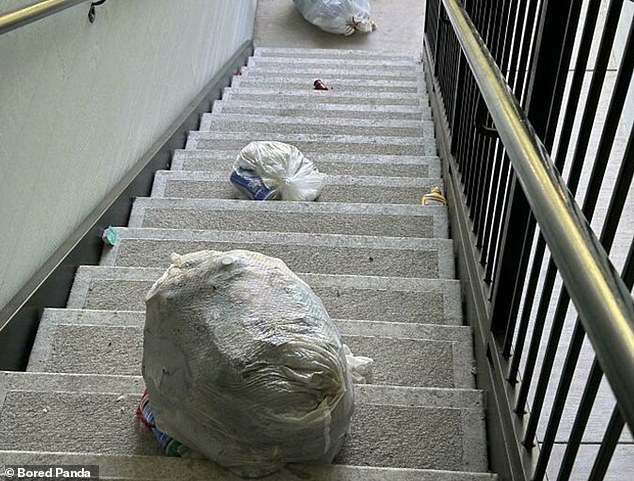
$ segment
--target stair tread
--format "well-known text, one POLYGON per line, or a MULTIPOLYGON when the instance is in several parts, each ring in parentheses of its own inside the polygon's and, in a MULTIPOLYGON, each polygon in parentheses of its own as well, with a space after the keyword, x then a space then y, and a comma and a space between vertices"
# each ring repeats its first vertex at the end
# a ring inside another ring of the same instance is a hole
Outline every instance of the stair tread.
MULTIPOLYGON (((86 454, 78 453, 57 453, 30 451, 14 451, 0 450, 0 465, 32 465, 99 466, 99 473, 103 479, 116 479, 120 481, 160 481, 164 480, 213 481, 239 481, 243 479, 229 473, 212 462, 184 458, 86 454)), ((267 477, 267 481, 296 481, 300 479, 308 479, 338 481, 411 481, 415 479, 419 481, 496 481, 497 475, 486 473, 377 467, 336 465, 290 465, 280 472, 267 477)))
MULTIPOLYGON (((158 455, 158 447, 148 431, 134 419, 134 410, 143 389, 142 377, 29 373, 1 373, 0 378, 0 392, 5 392, 0 425, 0 443, 5 450, 33 450, 42 445, 54 446, 56 451, 66 452, 138 455, 158 455), (97 432, 89 427, 99 425, 97 432)), ((335 464, 480 471, 486 471, 486 447, 479 441, 485 429, 482 392, 470 389, 448 389, 363 385, 356 385, 355 390, 355 411, 350 434, 336 459, 335 464), (385 434, 394 431, 401 432, 399 438, 391 438, 385 434)))
MULTIPOLYGON (((76 310, 44 312, 27 371, 102 374, 139 375, 141 371, 144 317, 143 313, 124 313, 123 317, 111 312, 93 311, 86 314, 76 310), (65 356, 69 351, 74 353, 73 357, 65 356)), ((471 331, 458 328, 452 330, 428 327, 418 333, 427 337, 398 337, 393 334, 404 333, 405 329, 389 331, 389 325, 381 325, 381 331, 373 323, 338 320, 333 320, 340 330, 343 340, 356 355, 368 356, 374 359, 372 384, 385 385, 457 388, 473 388, 471 338, 467 334, 471 331)), ((414 329, 409 329, 409 333, 415 333, 414 329)))
POLYGON ((380 276, 397 271, 401 277, 454 278, 453 240, 447 239, 434 239, 362 236, 357 235, 269 232, 228 231, 213 231, 181 229, 115 228, 119 239, 115 246, 104 251, 100 263, 104 265, 139 266, 169 266, 172 252, 185 253, 206 249, 219 250, 248 249, 282 259, 292 271, 331 274, 350 274, 380 276))
POLYGON ((349 59, 354 58, 367 59, 382 58, 414 62, 417 60, 413 54, 404 54, 399 52, 386 50, 385 51, 377 50, 341 49, 303 48, 267 47, 257 47, 254 51, 253 57, 280 57, 303 58, 315 57, 338 58, 349 59))
POLYGON ((266 231, 279 231, 282 225, 286 232, 307 232, 340 234, 440 238, 448 238, 448 221, 446 208, 441 206, 416 206, 353 203, 289 202, 256 202, 245 200, 166 198, 136 198, 128 223, 128 227, 146 227, 233 230, 266 231))
POLYGON ((277 66, 282 69, 297 67, 332 67, 344 68, 351 70, 367 69, 405 71, 422 71, 422 65, 411 60, 368 59, 324 58, 313 58, 307 57, 303 58, 281 57, 250 57, 246 66, 257 65, 272 65, 277 66))
MULTIPOLYGON (((320 296, 331 317, 356 320, 384 321, 388 319, 404 323, 420 323, 450 325, 462 325, 462 308, 459 281, 451 279, 433 279, 297 273, 320 296)), ((164 268, 105 266, 79 266, 68 301, 67 308, 110 309, 140 311, 145 311, 144 299, 151 286, 164 272, 164 268)))
MULTIPOLYGON (((328 154, 313 152, 306 155, 313 161, 320 171, 330 175, 373 176, 438 178, 442 175, 439 157, 429 156, 383 155, 341 154, 328 154)), ((175 150, 171 165, 171 170, 213 171, 229 175, 239 150, 232 151, 228 150, 175 150)))
POLYGON ((314 118, 370 119, 379 121, 384 119, 431 120, 431 109, 426 105, 391 105, 363 104, 357 105, 355 109, 350 109, 348 104, 326 103, 318 103, 310 101, 303 101, 300 97, 281 103, 274 98, 252 99, 226 99, 214 101, 213 113, 226 112, 237 112, 249 114, 256 113, 265 113, 269 115, 277 115, 282 114, 292 116, 302 116, 309 115, 314 118))
MULTIPOLYGON (((365 92, 406 93, 415 94, 427 97, 426 89, 419 90, 419 84, 415 79, 403 80, 357 79, 329 77, 318 77, 327 87, 329 92, 335 93, 340 92, 365 92)), ((237 90, 241 88, 260 88, 305 91, 315 91, 314 82, 317 78, 310 77, 278 76, 267 76, 255 74, 245 68, 240 75, 234 76, 231 82, 231 88, 237 90)))

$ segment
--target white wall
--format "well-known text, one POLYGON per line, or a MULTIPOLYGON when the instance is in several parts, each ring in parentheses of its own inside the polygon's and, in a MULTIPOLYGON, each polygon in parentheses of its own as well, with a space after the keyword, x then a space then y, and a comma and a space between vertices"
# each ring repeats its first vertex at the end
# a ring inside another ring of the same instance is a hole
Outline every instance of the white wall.
MULTIPOLYGON (((87 19, 89 3, 82 4, 7 34, 0 36, 0 309, 8 302, 175 119, 244 41, 251 38, 257 0, 110 0, 97 10, 96 23, 90 24, 87 19)), ((1 12, 35 2, 31 0, 1 0, 1 12)))

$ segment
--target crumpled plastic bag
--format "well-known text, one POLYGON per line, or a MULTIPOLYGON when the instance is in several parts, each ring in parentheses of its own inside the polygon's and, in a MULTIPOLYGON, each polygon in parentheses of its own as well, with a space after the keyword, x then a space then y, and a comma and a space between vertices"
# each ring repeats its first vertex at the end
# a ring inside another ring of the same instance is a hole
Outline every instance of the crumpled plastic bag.
POLYGON ((358 31, 366 33, 373 31, 376 27, 374 23, 371 19, 371 9, 369 0, 293 0, 296 7, 305 19, 310 23, 327 32, 348 36, 358 31))
POLYGON ((299 149, 294 146, 284 143, 275 141, 255 141, 250 143, 240 151, 234 163, 230 180, 237 194, 243 198, 257 200, 267 200, 278 199, 292 201, 313 201, 320 195, 326 180, 326 176, 318 171, 313 162, 306 158, 299 149))
POLYGON ((354 364, 355 358, 341 341, 339 333, 318 296, 280 260, 245 250, 235 250, 227 252, 203 251, 173 257, 172 264, 147 294, 144 336, 143 373, 153 417, 144 416, 158 431, 158 438, 163 433, 243 477, 261 477, 281 469, 287 463, 330 463, 341 447, 348 429, 353 410, 354 394, 350 364, 354 364))

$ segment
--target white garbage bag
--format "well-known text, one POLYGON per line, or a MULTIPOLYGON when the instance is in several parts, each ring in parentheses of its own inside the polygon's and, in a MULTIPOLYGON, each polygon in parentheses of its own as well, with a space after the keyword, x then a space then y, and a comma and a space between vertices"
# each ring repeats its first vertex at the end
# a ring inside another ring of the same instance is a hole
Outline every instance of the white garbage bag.
POLYGON ((173 257, 173 263, 147 294, 144 336, 143 373, 157 428, 191 449, 245 477, 260 477, 279 470, 287 463, 311 462, 330 463, 340 449, 349 426, 354 400, 352 377, 340 335, 317 295, 280 260, 245 250, 234 250, 229 252, 203 251, 173 257))
POLYGON ((234 164, 230 180, 237 194, 241 197, 249 199, 262 200, 279 199, 293 201, 314 201, 320 194, 326 181, 326 176, 318 171, 313 162, 306 158, 299 149, 291 145, 275 141, 256 141, 250 143, 240 151, 234 164))
POLYGON ((310 23, 325 31, 336 34, 341 34, 348 36, 357 31, 368 33, 372 31, 376 28, 374 23, 371 19, 371 9, 369 0, 293 0, 296 7, 305 19, 310 23))

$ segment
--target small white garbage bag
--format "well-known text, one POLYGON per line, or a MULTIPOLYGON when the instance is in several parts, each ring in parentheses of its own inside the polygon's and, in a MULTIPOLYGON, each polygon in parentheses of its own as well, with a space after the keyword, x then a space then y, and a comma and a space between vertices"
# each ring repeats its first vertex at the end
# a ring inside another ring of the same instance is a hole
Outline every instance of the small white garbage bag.
POLYGON ((371 21, 371 9, 369 0, 293 0, 296 7, 305 19, 312 24, 327 32, 348 36, 357 31, 367 33, 372 31, 376 28, 374 22, 371 21))
POLYGON ((234 250, 229 252, 203 251, 173 257, 173 263, 147 294, 144 336, 143 373, 157 428, 191 449, 244 477, 260 477, 279 470, 287 463, 309 462, 330 463, 340 449, 349 427, 354 398, 351 372, 346 355, 338 330, 329 317, 319 297, 280 260, 245 250, 234 250))
POLYGON ((326 176, 318 171, 313 162, 306 158, 299 149, 291 145, 275 141, 256 141, 250 143, 240 151, 234 164, 230 180, 236 192, 240 197, 257 200, 281 199, 291 201, 311 201, 316 199, 320 194, 325 183, 326 176))

